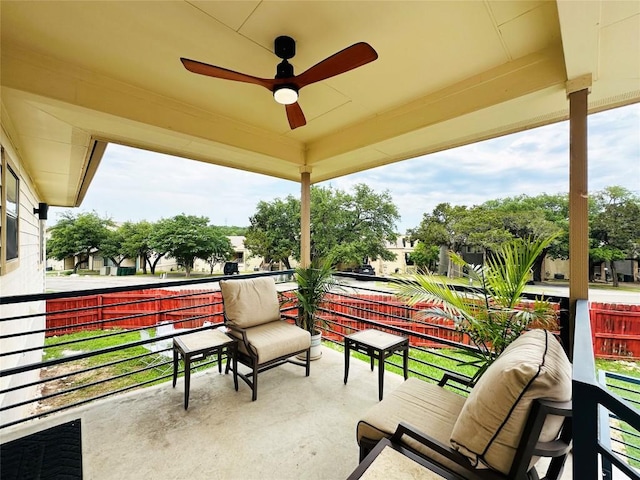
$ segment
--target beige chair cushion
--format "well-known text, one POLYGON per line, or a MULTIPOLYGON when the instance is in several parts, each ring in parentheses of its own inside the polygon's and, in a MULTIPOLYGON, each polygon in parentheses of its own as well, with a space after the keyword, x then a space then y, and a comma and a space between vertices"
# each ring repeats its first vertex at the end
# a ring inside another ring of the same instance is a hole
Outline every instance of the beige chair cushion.
MULTIPOLYGON (((459 415, 451 434, 451 444, 471 461, 472 465, 480 467, 487 466, 508 475, 533 399, 537 398, 568 402, 571 398, 571 365, 562 347, 552 334, 544 330, 532 330, 524 334, 507 347, 494 363, 490 366, 472 390, 459 415)), ((562 417, 549 417, 546 422, 540 440, 547 441, 556 438, 562 423, 562 417)))
MULTIPOLYGON (((253 355, 258 357, 258 364, 262 364, 271 360, 282 357, 288 354, 293 354, 309 348, 311 344, 311 338, 310 333, 296 326, 281 320, 271 322, 253 327, 245 331, 246 337, 253 355)), ((237 346, 244 353, 248 353, 244 344, 241 340, 237 346)))
POLYGON ((240 328, 247 328, 281 319, 277 292, 274 279, 269 277, 240 280, 221 280, 220 284, 224 305, 225 315, 228 322, 240 328))
MULTIPOLYGON (((400 422, 405 422, 434 438, 447 445, 457 417, 465 402, 465 398, 441 387, 412 377, 407 380, 399 387, 386 396, 384 400, 376 404, 362 417, 357 426, 357 440, 359 444, 363 437, 375 441, 392 435, 400 422)), ((459 472, 463 471, 433 451, 406 437, 406 443, 431 458, 442 463, 459 472)))

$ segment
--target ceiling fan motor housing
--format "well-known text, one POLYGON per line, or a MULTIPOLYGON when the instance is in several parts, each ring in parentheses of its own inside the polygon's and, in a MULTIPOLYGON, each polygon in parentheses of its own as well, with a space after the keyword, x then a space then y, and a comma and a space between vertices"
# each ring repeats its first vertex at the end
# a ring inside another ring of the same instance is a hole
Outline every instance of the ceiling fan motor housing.
POLYGON ((286 78, 290 78, 294 77, 294 73, 293 66, 285 59, 277 66, 277 70, 275 78, 277 79, 286 78))

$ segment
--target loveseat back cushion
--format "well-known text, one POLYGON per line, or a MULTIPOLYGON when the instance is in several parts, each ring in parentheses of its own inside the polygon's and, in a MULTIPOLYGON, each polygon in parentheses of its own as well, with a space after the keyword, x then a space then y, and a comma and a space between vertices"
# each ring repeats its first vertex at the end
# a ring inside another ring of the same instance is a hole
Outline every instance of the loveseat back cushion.
MULTIPOLYGON (((467 399, 454 426, 450 440, 453 447, 468 458, 475 467, 488 467, 508 475, 533 401, 541 399, 560 401, 571 401, 571 365, 562 347, 552 334, 546 330, 536 329, 525 333, 509 345, 480 378, 467 399)), ((562 425, 562 417, 547 417, 539 441, 549 441, 555 439, 562 425)))
POLYGON ((281 319, 278 297, 274 279, 269 277, 238 280, 227 280, 219 281, 223 299, 226 321, 231 324, 240 328, 248 328, 281 319))

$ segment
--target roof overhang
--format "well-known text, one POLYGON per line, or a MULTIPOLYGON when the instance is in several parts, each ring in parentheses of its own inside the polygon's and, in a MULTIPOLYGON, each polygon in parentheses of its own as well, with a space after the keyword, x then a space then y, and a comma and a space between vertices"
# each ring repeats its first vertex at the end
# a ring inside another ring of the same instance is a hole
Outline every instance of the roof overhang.
POLYGON ((351 2, 173 2, 28 2, 3 0, 0 5, 2 28, 2 124, 44 202, 60 206, 79 206, 108 143, 117 143, 296 181, 302 171, 310 172, 313 183, 378 166, 567 119, 567 91, 590 87, 589 110, 594 112, 640 101, 640 2, 578 1, 351 2), (279 60, 271 51, 274 37, 288 33, 299 42, 293 62, 297 74, 348 45, 365 40, 379 52, 377 61, 303 89, 299 100, 309 123, 293 131, 289 128, 283 108, 261 87, 187 73, 178 60, 183 56, 261 77, 271 77, 279 60))

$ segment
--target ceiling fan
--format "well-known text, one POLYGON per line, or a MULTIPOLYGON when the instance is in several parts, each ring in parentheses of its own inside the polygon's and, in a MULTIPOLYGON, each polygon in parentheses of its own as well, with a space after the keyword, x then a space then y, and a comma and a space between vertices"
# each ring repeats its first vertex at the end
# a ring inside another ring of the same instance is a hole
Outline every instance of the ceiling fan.
POLYGON ((184 58, 180 59, 185 68, 190 72, 212 77, 254 84, 262 86, 273 92, 274 97, 277 102, 285 106, 290 128, 294 129, 306 125, 306 120, 298 102, 298 93, 300 89, 306 86, 349 71, 373 61, 378 58, 377 52, 368 44, 363 42, 357 43, 346 48, 323 60, 299 75, 294 75, 293 66, 287 60, 295 56, 295 41, 289 36, 280 36, 275 39, 274 46, 274 53, 283 60, 277 67, 277 71, 274 79, 266 78, 260 78, 208 64, 184 58))

